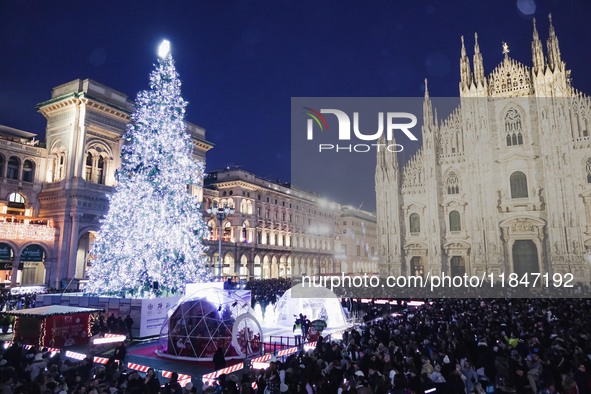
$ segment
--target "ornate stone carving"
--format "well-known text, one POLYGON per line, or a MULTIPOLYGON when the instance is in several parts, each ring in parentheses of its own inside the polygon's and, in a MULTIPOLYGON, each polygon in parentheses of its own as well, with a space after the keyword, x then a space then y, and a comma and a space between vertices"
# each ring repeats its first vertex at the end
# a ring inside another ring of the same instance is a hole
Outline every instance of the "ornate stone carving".
POLYGON ((511 227, 511 232, 533 232, 534 230, 534 225, 531 223, 527 221, 523 220, 517 220, 511 227))

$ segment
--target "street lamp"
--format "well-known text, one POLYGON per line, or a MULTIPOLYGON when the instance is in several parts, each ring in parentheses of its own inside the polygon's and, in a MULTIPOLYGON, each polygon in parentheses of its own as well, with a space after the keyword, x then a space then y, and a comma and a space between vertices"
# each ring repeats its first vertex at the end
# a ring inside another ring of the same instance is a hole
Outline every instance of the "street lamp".
POLYGON ((219 274, 218 279, 221 279, 222 271, 222 240, 223 230, 222 226, 223 224, 223 220, 230 214, 234 214, 235 210, 233 206, 229 206, 225 202, 223 207, 219 207, 217 201, 213 201, 213 206, 207 209, 208 214, 210 214, 214 216, 218 219, 220 231, 219 232, 219 246, 218 251, 219 263, 218 261, 219 269, 219 274))

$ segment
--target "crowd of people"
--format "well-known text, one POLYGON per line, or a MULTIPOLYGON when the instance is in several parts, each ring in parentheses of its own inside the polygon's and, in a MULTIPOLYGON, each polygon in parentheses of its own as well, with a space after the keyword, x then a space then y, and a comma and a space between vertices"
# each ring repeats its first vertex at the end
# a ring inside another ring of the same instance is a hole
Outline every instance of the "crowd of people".
POLYGON ((344 333, 342 340, 319 340, 314 350, 293 355, 282 361, 273 361, 266 370, 256 370, 242 376, 241 380, 224 376, 220 381, 222 391, 230 393, 250 393, 249 383, 256 382, 258 394, 301 393, 376 394, 401 393, 475 394, 488 393, 549 394, 553 393, 576 394, 591 393, 591 300, 539 299, 443 299, 429 302, 418 308, 407 308, 399 313, 374 320, 344 333))
MULTIPOLYGON (((48 294, 63 293, 64 289, 47 288, 41 287, 34 291, 29 290, 21 292, 15 292, 8 288, 0 288, 0 311, 30 308, 34 308, 36 303, 36 298, 38 294, 48 294)), ((78 290, 72 289, 68 289, 64 292, 75 292, 78 290)))
POLYGON ((10 289, 0 289, 0 311, 9 310, 28 308, 31 308, 35 306, 36 297, 36 293, 27 293, 21 294, 15 293, 11 293, 10 289))
POLYGON ((101 313, 98 317, 93 323, 91 327, 92 336, 93 335, 109 333, 126 335, 130 340, 133 339, 132 332, 133 320, 129 314, 124 318, 121 316, 115 317, 113 312, 105 321, 105 316, 101 313))
MULTIPOLYGON (((357 326, 344 332, 341 338, 320 337, 313 350, 304 350, 282 359, 273 358, 267 369, 251 369, 246 373, 220 376, 215 385, 203 387, 203 391, 215 393, 274 394, 288 393, 303 394, 409 394, 413 393, 460 394, 508 393, 527 394, 591 394, 591 299, 443 299, 427 300, 422 306, 413 307, 346 300, 343 305, 364 317, 357 326)), ((90 359, 76 361, 35 348, 29 350, 14 344, 6 349, 0 343, 0 394, 21 393, 108 393, 179 393, 202 392, 199 380, 182 388, 174 377, 169 381, 160 382, 154 371, 143 374, 125 369, 115 356, 108 365, 93 365, 90 359)), ((248 283, 256 302, 266 299, 271 304, 290 282, 281 280, 267 280, 248 283)), ((125 320, 110 317, 103 324, 109 330, 126 330, 125 320)), ((299 330, 304 337, 306 318, 302 314, 295 319, 294 336, 299 330)), ((34 301, 34 297, 18 298, 34 301)))
POLYGON ((5 394, 19 393, 24 394, 111 394, 118 393, 141 394, 182 394, 197 393, 197 388, 190 382, 183 389, 178 380, 178 374, 174 373, 168 382, 162 384, 154 370, 150 369, 144 374, 133 370, 129 370, 114 356, 107 365, 93 364, 91 357, 80 361, 64 358, 59 354, 53 355, 44 349, 33 348, 28 350, 20 346, 14 344, 5 350, 4 346, 0 346, 0 393, 5 394))
POLYGON ((285 292, 293 286, 292 280, 287 278, 278 278, 274 279, 263 279, 251 280, 246 283, 245 290, 251 290, 251 305, 254 309, 255 304, 260 304, 262 309, 265 310, 267 306, 274 305, 285 292))

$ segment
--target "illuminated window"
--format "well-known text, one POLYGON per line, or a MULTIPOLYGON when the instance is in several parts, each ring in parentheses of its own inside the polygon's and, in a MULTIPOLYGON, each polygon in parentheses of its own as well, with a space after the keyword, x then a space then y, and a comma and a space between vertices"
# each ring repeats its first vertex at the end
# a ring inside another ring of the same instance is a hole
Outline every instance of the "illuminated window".
POLYGON ((230 242, 231 240, 231 224, 230 222, 226 222, 223 228, 223 239, 221 239, 225 242, 230 242))
POLYGON ((25 199, 23 195, 19 193, 11 193, 8 198, 8 201, 12 203, 23 204, 25 204, 25 199))

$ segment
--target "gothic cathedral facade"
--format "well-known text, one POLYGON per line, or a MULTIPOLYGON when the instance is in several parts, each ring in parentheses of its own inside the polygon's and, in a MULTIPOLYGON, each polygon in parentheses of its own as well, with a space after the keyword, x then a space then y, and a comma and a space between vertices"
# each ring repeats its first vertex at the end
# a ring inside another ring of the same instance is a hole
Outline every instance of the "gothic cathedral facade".
POLYGON ((570 73, 561 57, 558 40, 550 17, 549 34, 545 53, 534 21, 532 47, 532 68, 510 58, 508 44, 503 44, 503 61, 486 77, 476 34, 472 64, 468 58, 462 37, 460 64, 459 104, 440 122, 425 83, 421 148, 404 164, 397 155, 387 152, 378 153, 375 177, 381 275, 465 275, 538 272, 551 274, 571 272, 577 279, 588 283, 590 275, 591 223, 591 99, 571 86, 570 73))

